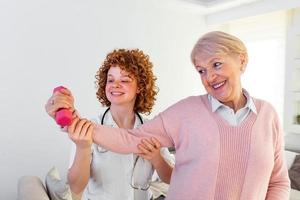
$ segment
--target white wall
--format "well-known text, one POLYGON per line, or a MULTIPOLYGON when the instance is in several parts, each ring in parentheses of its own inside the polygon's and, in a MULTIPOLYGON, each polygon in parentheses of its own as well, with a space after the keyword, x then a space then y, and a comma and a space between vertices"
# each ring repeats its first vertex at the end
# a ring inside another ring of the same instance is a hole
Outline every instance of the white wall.
POLYGON ((80 1, 76 0, 32 0, 22 1, 12 0, 8 1, 0 0, 0 69, 0 109, 1 113, 0 122, 1 127, 0 138, 0 199, 16 199, 17 179, 23 175, 36 175, 44 178, 46 172, 54 165, 65 175, 68 163, 69 141, 65 134, 61 133, 53 122, 44 111, 44 104, 55 86, 63 84, 72 90, 76 98, 76 104, 82 115, 90 117, 96 114, 100 107, 95 97, 94 76, 105 55, 114 48, 140 48, 149 54, 154 64, 160 90, 154 113, 155 113, 183 97, 201 93, 201 83, 189 60, 189 53, 194 43, 204 30, 204 22, 203 17, 190 14, 184 11, 168 8, 163 4, 157 5, 158 1, 120 0, 101 1, 97 0, 80 1))
POLYGON ((298 7, 300 6, 300 1, 298 0, 259 0, 261 1, 254 2, 236 7, 229 9, 224 10, 216 13, 212 13, 205 16, 206 23, 209 25, 218 24, 226 22, 233 20, 244 18, 267 13, 276 11, 285 10, 293 8, 298 7))
MULTIPOLYGON (((112 0, 108 1, 90 0, 85 1, 73 0, 29 0, 25 1, 11 0, 0 0, 0 93, 1 128, 0 137, 0 199, 15 199, 17 180, 21 175, 36 175, 44 178, 45 173, 54 165, 65 175, 68 163, 69 141, 65 135, 59 131, 57 127, 44 111, 44 104, 55 86, 62 84, 70 88, 76 97, 76 105, 83 116, 91 117, 99 111, 100 107, 95 97, 94 76, 105 55, 114 48, 140 48, 149 54, 154 64, 160 90, 157 102, 153 112, 155 114, 169 105, 186 96, 203 93, 202 85, 190 62, 189 54, 193 45, 198 38, 206 29, 204 18, 201 13, 189 12, 184 9, 173 9, 169 1, 165 4, 160 0, 143 1, 137 0, 112 0)), ((231 19, 241 17, 239 9, 246 13, 251 12, 244 7, 209 15, 206 19, 206 23, 219 23, 231 19)), ((257 4, 250 9, 263 10, 263 4, 257 4)), ((282 5, 282 1, 265 0, 272 4, 282 5)))

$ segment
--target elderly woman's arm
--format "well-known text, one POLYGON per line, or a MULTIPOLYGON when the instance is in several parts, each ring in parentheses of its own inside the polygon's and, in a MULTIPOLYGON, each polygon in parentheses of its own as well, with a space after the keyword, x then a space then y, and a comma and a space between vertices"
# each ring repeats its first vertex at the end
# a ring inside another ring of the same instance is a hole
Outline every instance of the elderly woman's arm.
POLYGON ((174 143, 171 137, 170 137, 165 129, 163 121, 161 114, 148 121, 138 128, 132 129, 127 129, 115 128, 94 124, 93 139, 94 143, 98 144, 106 149, 119 153, 127 154, 128 153, 142 153, 138 148, 138 144, 140 144, 142 139, 154 137, 160 142, 163 147, 173 147, 174 143))
POLYGON ((267 194, 266 199, 269 200, 287 200, 289 199, 290 187, 290 181, 288 175, 288 171, 284 158, 284 150, 283 146, 284 146, 283 132, 279 124, 278 119, 277 117, 273 125, 273 130, 276 131, 277 139, 274 156, 274 167, 271 175, 267 194))

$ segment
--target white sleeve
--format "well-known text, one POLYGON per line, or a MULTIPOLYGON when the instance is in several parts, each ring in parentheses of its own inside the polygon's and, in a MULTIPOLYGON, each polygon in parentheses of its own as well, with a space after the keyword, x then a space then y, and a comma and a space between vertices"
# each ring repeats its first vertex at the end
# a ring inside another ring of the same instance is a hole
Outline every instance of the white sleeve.
POLYGON ((161 148, 160 152, 162 156, 168 164, 172 166, 173 168, 175 164, 175 158, 174 154, 171 154, 169 150, 167 149, 169 148, 164 147, 162 148, 161 148))
MULTIPOLYGON (((175 162, 175 156, 169 152, 171 151, 168 150, 168 148, 164 147, 162 148, 161 148, 160 152, 165 161, 173 168, 174 168, 175 162)), ((156 170, 155 169, 152 177, 152 181, 161 181, 161 180, 158 175, 156 170)))

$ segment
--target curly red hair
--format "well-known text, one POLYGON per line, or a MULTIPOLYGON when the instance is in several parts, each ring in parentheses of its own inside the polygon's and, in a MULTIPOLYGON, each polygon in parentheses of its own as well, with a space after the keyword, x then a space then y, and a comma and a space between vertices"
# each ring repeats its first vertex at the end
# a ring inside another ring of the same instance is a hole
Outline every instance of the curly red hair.
POLYGON ((153 65, 150 61, 148 55, 144 54, 144 52, 138 49, 134 49, 130 50, 126 49, 116 49, 109 53, 103 63, 95 75, 96 81, 95 80, 97 91, 96 93, 98 101, 104 106, 110 107, 111 103, 107 98, 105 93, 105 89, 107 80, 107 74, 111 66, 116 66, 116 65, 136 78, 139 92, 136 99, 134 107, 134 111, 139 113, 150 114, 153 106, 156 99, 155 97, 158 93, 158 89, 155 84, 156 78, 152 71, 153 65))

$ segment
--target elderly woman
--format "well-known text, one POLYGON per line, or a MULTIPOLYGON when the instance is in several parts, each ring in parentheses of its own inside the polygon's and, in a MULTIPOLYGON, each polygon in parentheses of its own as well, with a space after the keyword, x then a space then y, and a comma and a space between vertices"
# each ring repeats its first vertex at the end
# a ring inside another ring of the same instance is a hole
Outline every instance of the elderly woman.
MULTIPOLYGON (((94 142, 110 150, 122 153, 140 153, 139 145, 145 138, 156 137, 163 146, 176 148, 176 163, 173 171, 167 199, 174 200, 193 199, 210 200, 214 199, 231 200, 288 200, 289 194, 289 179, 283 156, 283 136, 276 111, 268 102, 252 97, 241 85, 241 76, 245 71, 248 59, 246 48, 241 40, 224 32, 209 32, 200 38, 191 53, 191 58, 206 90, 207 94, 189 97, 180 101, 161 113, 153 119, 136 129, 129 130, 112 128, 94 124, 93 135, 94 142)), ((68 132, 73 132, 75 128, 79 128, 81 119, 75 118, 72 125, 68 128, 68 132)))

